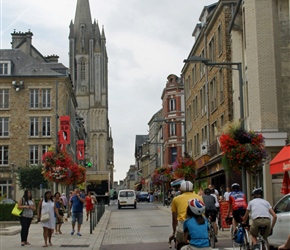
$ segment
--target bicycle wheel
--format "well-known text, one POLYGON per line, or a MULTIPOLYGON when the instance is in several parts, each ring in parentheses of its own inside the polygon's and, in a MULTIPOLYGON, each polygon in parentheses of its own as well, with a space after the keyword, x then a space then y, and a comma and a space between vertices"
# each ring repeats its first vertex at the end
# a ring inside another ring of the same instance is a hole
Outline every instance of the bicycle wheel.
POLYGON ((210 243, 211 248, 215 248, 215 235, 213 226, 211 226, 209 231, 209 235, 210 243))

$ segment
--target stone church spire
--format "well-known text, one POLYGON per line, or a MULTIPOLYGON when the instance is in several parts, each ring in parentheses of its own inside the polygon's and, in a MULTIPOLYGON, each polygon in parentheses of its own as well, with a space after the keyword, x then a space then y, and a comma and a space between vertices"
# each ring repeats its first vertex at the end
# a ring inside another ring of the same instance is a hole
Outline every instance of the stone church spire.
POLYGON ((77 114, 84 119, 87 133, 86 152, 89 158, 85 160, 92 162, 94 170, 103 171, 107 171, 112 165, 108 166, 108 162, 112 162, 112 155, 109 156, 109 152, 112 152, 112 148, 110 134, 110 127, 108 117, 108 60, 106 48, 106 40, 103 28, 101 32, 97 21, 92 22, 89 0, 77 0, 77 3, 74 22, 72 20, 69 27, 69 52, 70 72, 74 87, 78 104, 77 114))

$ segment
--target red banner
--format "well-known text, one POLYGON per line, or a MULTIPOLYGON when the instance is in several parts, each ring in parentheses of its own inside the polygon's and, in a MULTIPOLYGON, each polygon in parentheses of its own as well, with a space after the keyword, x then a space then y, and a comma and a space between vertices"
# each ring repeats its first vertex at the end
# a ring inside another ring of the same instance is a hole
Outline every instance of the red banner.
POLYGON ((66 148, 66 146, 64 143, 63 145, 61 141, 62 133, 61 131, 58 131, 58 149, 59 151, 63 151, 64 150, 65 152, 66 148))
POLYGON ((227 224, 225 219, 227 216, 229 206, 229 202, 227 201, 221 201, 220 204, 220 218, 222 225, 221 224, 222 228, 230 228, 230 225, 227 224))
POLYGON ((84 140, 78 140, 77 143, 77 159, 79 160, 83 160, 85 159, 84 154, 84 140))
POLYGON ((60 144, 70 144, 70 117, 68 116, 61 116, 60 119, 60 139, 59 137, 60 144))

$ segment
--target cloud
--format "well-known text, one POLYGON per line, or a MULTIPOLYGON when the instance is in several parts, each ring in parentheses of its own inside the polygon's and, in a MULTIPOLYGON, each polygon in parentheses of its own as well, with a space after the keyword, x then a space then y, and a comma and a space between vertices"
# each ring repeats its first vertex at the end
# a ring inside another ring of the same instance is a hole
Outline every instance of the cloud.
MULTIPOLYGON (((179 75, 183 65, 183 61, 188 55, 193 45, 194 41, 192 34, 204 5, 215 3, 211 0, 198 1, 194 0, 112 0, 102 1, 90 0, 92 20, 96 19, 101 29, 104 24, 107 41, 107 50, 109 58, 109 117, 113 135, 115 156, 115 181, 124 179, 130 165, 135 163, 134 156, 135 138, 136 134, 147 134, 149 120, 162 107, 161 96, 168 74, 174 74, 179 75)), ((56 54, 60 56, 59 61, 68 67, 69 25, 75 16, 76 0, 18 0, 8 1, 0 0, 0 24, 1 33, 0 48, 10 48, 11 34, 14 30, 24 32, 30 29, 34 34, 32 44, 44 55, 56 54)))

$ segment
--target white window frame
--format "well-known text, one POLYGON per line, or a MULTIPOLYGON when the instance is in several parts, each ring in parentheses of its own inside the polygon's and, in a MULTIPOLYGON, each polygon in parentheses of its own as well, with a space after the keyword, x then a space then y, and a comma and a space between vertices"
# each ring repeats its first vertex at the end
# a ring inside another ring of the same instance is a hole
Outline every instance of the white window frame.
POLYGON ((0 89, 0 109, 8 109, 9 107, 9 100, 10 94, 9 89, 0 89))
POLYGON ((42 89, 42 108, 51 108, 51 89, 42 89))
POLYGON ((0 137, 9 137, 9 117, 0 117, 0 137))
POLYGON ((29 148, 29 160, 30 164, 34 164, 39 165, 40 163, 39 147, 38 145, 30 145, 29 148))
POLYGON ((176 123, 174 122, 170 122, 172 123, 169 123, 170 132, 170 136, 176 136, 176 123))
POLYGON ((39 135, 39 118, 37 117, 30 117, 30 137, 38 137, 39 135))
POLYGON ((35 107, 36 109, 39 108, 39 89, 30 89, 30 108, 34 109, 35 107))
POLYGON ((45 137, 50 137, 51 135, 51 118, 49 117, 42 117, 42 136, 45 137))
POLYGON ((169 111, 175 111, 176 109, 176 99, 175 98, 171 98, 169 101, 169 111))
POLYGON ((0 147, 0 166, 8 166, 9 164, 9 146, 7 145, 3 145, 1 146, 0 147))

